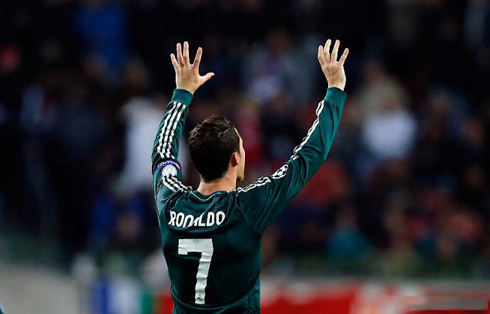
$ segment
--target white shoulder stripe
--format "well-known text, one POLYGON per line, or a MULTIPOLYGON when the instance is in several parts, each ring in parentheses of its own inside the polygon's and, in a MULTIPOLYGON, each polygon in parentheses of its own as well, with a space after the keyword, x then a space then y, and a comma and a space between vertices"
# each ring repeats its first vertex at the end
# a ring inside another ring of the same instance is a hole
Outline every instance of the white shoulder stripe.
POLYGON ((162 181, 165 186, 170 190, 173 192, 176 192, 176 189, 172 184, 167 181, 165 177, 162 177, 162 181))
POLYGON ((267 177, 260 177, 255 181, 248 185, 242 188, 243 187, 238 188, 237 191, 239 193, 243 192, 247 192, 252 189, 257 187, 262 186, 266 184, 271 182, 271 180, 267 177))
POLYGON ((169 176, 162 176, 162 180, 166 186, 170 188, 171 187, 172 192, 180 191, 183 192, 187 190, 183 184, 179 184, 179 181, 173 180, 173 177, 169 176))
POLYGON ((187 186, 186 186, 174 176, 165 175, 164 177, 162 174, 162 180, 166 187, 170 189, 173 192, 179 191, 184 192, 191 191, 193 187, 187 186))
POLYGON ((170 176, 167 178, 181 189, 185 191, 189 191, 193 189, 192 188, 191 186, 187 186, 185 185, 179 180, 174 176, 170 176))

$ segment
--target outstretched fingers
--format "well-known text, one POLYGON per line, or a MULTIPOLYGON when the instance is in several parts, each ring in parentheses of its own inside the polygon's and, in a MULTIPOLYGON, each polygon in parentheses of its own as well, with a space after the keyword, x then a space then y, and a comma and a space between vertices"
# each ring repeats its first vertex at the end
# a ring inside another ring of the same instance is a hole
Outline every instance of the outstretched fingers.
POLYGON ((332 53, 331 60, 334 62, 338 61, 337 60, 338 52, 340 44, 340 41, 338 40, 336 40, 334 46, 332 53))
POLYGON ((198 70, 199 68, 202 56, 202 53, 203 51, 201 47, 199 47, 196 53, 196 55, 193 64, 192 64, 194 68, 198 70))
POLYGON ((328 39, 325 44, 324 49, 325 58, 326 62, 330 62, 331 58, 330 53, 331 42, 333 42, 329 39, 328 39))
POLYGON ((183 66, 184 64, 184 62, 182 52, 182 45, 179 43, 178 42, 176 46, 177 54, 177 60, 180 66, 183 66))
POLYGON ((339 62, 341 66, 343 66, 347 58, 349 53, 349 49, 347 48, 346 48, 343 53, 341 57, 340 58, 339 62))
POLYGON ((184 41, 183 43, 176 43, 176 54, 172 53, 169 55, 176 74, 175 79, 177 88, 186 90, 193 94, 198 89, 215 75, 212 71, 202 76, 199 73, 199 67, 201 62, 203 51, 201 47, 198 48, 192 63, 190 61, 190 50, 188 41, 184 41))
POLYGON ((332 58, 331 57, 330 50, 332 41, 329 38, 325 43, 325 45, 324 46, 320 45, 318 49, 318 58, 322 66, 326 64, 331 62, 332 58))
POLYGON ((174 54, 172 52, 170 56, 172 64, 176 73, 178 73, 180 70, 179 64, 174 54))
POLYGON ((323 66, 325 63, 325 56, 323 47, 320 45, 318 48, 318 59, 321 65, 323 66))
POLYGON ((213 77, 214 77, 215 74, 212 72, 210 72, 205 75, 201 77, 204 79, 204 83, 206 82, 213 77))
POLYGON ((325 77, 327 81, 329 87, 336 87, 342 90, 345 88, 346 80, 345 71, 343 67, 345 61, 346 61, 349 51, 349 49, 345 49, 338 60, 339 55, 340 41, 338 40, 332 40, 328 39, 323 46, 319 45, 318 57, 322 66, 322 70, 325 77), (331 49, 332 44, 333 48, 331 49))
POLYGON ((189 52, 189 44, 186 40, 184 43, 183 55, 184 65, 190 65, 189 52))

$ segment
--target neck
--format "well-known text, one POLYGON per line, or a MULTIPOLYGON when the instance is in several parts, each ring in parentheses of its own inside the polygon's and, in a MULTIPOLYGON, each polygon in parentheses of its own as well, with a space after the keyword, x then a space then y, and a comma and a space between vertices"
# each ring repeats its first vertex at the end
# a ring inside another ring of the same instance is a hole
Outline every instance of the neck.
POLYGON ((236 175, 228 173, 224 177, 208 182, 201 179, 199 186, 197 190, 199 192, 202 194, 207 195, 211 194, 217 191, 224 191, 228 192, 234 190, 236 187, 236 182, 237 180, 236 175))

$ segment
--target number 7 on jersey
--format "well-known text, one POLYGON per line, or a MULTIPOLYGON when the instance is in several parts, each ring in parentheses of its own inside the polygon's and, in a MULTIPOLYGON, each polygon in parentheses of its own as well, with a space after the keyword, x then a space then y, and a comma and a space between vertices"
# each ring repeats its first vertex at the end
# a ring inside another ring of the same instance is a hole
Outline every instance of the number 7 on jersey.
POLYGON ((209 272, 212 257, 214 250, 212 239, 179 239, 178 250, 178 255, 188 255, 189 252, 197 252, 201 253, 198 269, 196 276, 195 297, 195 304, 205 304, 205 291, 207 284, 207 279, 209 272))

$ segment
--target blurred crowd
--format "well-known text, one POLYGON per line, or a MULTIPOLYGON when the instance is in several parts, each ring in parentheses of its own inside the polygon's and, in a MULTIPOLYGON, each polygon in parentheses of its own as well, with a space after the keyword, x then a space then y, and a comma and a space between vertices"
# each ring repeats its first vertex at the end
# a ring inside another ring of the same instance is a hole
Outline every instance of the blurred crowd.
MULTIPOLYGON (((198 122, 213 114, 223 114, 234 122, 241 133, 247 153, 246 183, 272 172, 285 162, 312 124, 317 103, 324 97, 327 85, 316 59, 317 46, 329 38, 338 39, 352 51, 346 64, 348 100, 328 162, 272 226, 264 238, 264 262, 268 272, 299 270, 306 274, 317 269, 327 272, 333 269, 343 274, 380 273, 392 275, 461 274, 477 277, 490 272, 490 2, 485 0, 134 0, 25 0, 0 3, 0 114, 0 234, 19 233, 49 239, 59 244, 61 259, 66 264, 83 251, 97 257, 99 265, 113 269, 135 269, 160 246, 151 182, 150 157, 155 132, 175 84, 169 56, 178 41, 189 40, 192 49, 204 47, 203 72, 212 71, 217 75, 195 95, 184 135, 198 122)), ((185 182, 196 187, 199 179, 188 158, 184 136, 179 157, 185 171, 185 182)))

